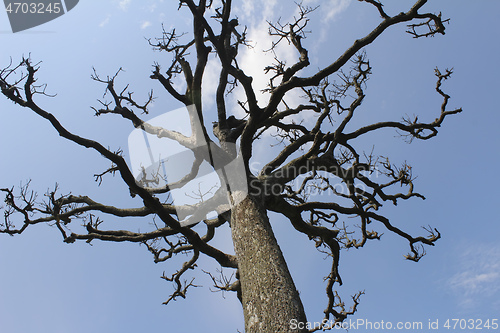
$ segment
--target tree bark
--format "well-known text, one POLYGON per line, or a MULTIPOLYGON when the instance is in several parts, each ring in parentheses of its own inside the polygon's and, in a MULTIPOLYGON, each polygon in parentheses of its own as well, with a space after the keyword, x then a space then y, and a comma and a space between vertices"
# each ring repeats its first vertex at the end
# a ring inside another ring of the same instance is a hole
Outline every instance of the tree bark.
POLYGON ((231 225, 233 242, 238 262, 238 270, 241 287, 241 299, 244 313, 246 333, 307 332, 307 330, 293 329, 292 323, 306 323, 306 315, 298 292, 295 286, 280 248, 273 233, 268 217, 262 203, 251 195, 239 202, 232 211, 231 225))

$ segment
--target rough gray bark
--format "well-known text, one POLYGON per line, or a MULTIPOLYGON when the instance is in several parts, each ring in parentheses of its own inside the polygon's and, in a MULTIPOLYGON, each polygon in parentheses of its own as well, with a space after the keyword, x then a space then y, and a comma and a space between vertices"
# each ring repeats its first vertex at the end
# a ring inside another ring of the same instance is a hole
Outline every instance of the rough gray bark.
POLYGON ((258 199, 249 196, 232 209, 231 226, 235 251, 239 264, 238 269, 242 292, 242 300, 245 322, 245 333, 277 332, 307 332, 307 330, 291 330, 290 321, 294 319, 300 322, 306 322, 306 315, 298 292, 291 276, 280 248, 274 235, 265 210, 258 199))

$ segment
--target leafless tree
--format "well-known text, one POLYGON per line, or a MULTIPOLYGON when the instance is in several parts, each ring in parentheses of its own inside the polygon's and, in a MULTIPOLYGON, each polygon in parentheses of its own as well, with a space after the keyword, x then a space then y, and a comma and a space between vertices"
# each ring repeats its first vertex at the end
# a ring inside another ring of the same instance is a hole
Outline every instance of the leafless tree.
POLYGON ((183 297, 194 282, 188 271, 195 269, 200 255, 211 257, 224 269, 233 271, 231 277, 209 273, 217 289, 236 292, 243 308, 246 332, 309 332, 328 329, 356 312, 362 292, 355 294, 347 306, 334 289, 342 284, 339 268, 341 250, 362 247, 370 240, 379 239, 381 230, 389 231, 407 240, 409 245, 408 260, 417 261, 425 254, 424 245, 433 245, 441 236, 436 229, 428 227, 426 236, 413 236, 400 229, 381 212, 383 203, 396 204, 401 200, 424 197, 415 191, 411 165, 396 165, 388 158, 356 148, 356 139, 384 129, 394 129, 407 140, 427 140, 435 136, 448 115, 459 113, 461 109, 448 110, 449 96, 441 89, 442 83, 452 75, 452 70, 435 71, 437 82, 435 89, 443 101, 432 122, 422 122, 416 117, 370 124, 353 130, 349 124, 365 98, 365 88, 372 69, 364 49, 392 26, 407 23, 409 34, 415 38, 444 34, 447 21, 440 15, 423 11, 426 0, 418 0, 406 11, 391 16, 378 0, 359 0, 373 7, 381 22, 364 37, 356 40, 341 55, 319 70, 311 69, 306 42, 306 27, 313 8, 298 4, 298 14, 289 22, 269 22, 269 32, 274 41, 269 53, 286 46, 294 50, 297 60, 289 65, 275 53, 275 61, 262 68, 271 76, 267 87, 262 91, 252 83, 252 78, 238 64, 238 51, 252 45, 242 24, 231 14, 232 0, 179 0, 179 12, 189 12, 192 19, 192 31, 188 34, 164 30, 160 38, 148 40, 153 48, 170 54, 172 62, 165 67, 155 64, 150 77, 184 107, 191 120, 192 134, 188 136, 167 128, 153 125, 143 120, 154 98, 152 92, 145 102, 138 102, 127 87, 117 87, 115 80, 118 74, 104 78, 94 72, 93 79, 105 85, 107 100, 99 100, 101 106, 94 108, 96 115, 112 114, 130 121, 133 127, 167 141, 175 141, 194 153, 195 159, 182 179, 170 183, 153 169, 143 168, 140 177, 136 176, 120 151, 112 151, 103 144, 68 131, 54 115, 40 106, 37 99, 47 95, 45 85, 38 85, 36 75, 40 65, 27 58, 0 71, 0 84, 3 95, 19 106, 27 108, 48 121, 61 136, 81 146, 95 150, 111 163, 109 169, 94 175, 99 183, 108 175, 117 173, 140 204, 134 208, 120 208, 96 201, 85 195, 62 195, 56 190, 48 191, 42 200, 26 185, 19 189, 1 188, 5 195, 4 216, 0 232, 16 236, 35 224, 48 223, 57 227, 66 243, 95 240, 144 243, 156 262, 163 262, 179 254, 190 254, 189 259, 172 275, 162 277, 174 284, 175 290, 165 303, 183 297), (331 270, 326 279, 326 305, 322 324, 313 328, 289 323, 305 323, 307 319, 301 300, 274 235, 268 216, 269 211, 281 213, 297 231, 307 236, 322 253, 327 253, 331 259, 331 270), (210 198, 195 204, 177 205, 169 196, 173 189, 195 180, 203 162, 209 163, 220 179, 221 186, 211 198, 220 198, 226 206, 203 206, 210 198), (202 83, 209 59, 218 59, 219 76, 215 96, 217 122, 206 126, 202 83), (145 221, 155 220, 156 230, 141 233, 118 229, 106 224, 106 216, 125 217, 143 217, 145 221), (263 162, 257 171, 250 167, 258 138, 274 136, 281 146, 280 151, 263 162), (216 229, 226 224, 231 228, 234 254, 228 254, 211 245, 216 229), (238 157, 244 166, 238 176, 247 191, 229 186, 231 176, 220 170, 238 157), (241 91, 244 98, 236 102, 240 110, 231 114, 226 106, 235 99, 235 91, 241 91), (181 92, 174 80, 182 80, 185 88, 181 92), (185 224, 180 213, 194 219, 185 224), (264 104, 258 98, 263 92, 268 98, 264 104), (218 213, 211 218, 206 216, 209 209, 218 213))

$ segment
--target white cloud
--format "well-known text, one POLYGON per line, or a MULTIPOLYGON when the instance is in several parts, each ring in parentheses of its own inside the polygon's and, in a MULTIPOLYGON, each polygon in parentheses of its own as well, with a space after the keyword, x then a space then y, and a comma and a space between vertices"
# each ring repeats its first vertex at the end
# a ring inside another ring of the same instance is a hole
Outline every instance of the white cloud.
POLYGON ((205 70, 203 78, 203 84, 202 88, 204 93, 203 94, 203 102, 204 108, 209 109, 214 107, 216 102, 214 98, 218 85, 220 72, 221 68, 220 61, 212 56, 208 61, 205 70))
POLYGON ((450 280, 450 286, 454 289, 461 289, 464 295, 470 296, 476 294, 495 292, 499 290, 499 286, 494 284, 498 281, 500 282, 500 274, 497 272, 491 272, 481 273, 474 270, 464 272, 455 274, 450 280))
POLYGON ((328 0, 324 1, 318 0, 304 0, 302 4, 313 8, 320 6, 310 15, 318 23, 313 23, 314 27, 313 32, 315 37, 310 48, 311 54, 315 54, 324 48, 325 42, 327 39, 331 38, 332 31, 331 24, 338 19, 339 16, 347 10, 352 1, 353 0, 328 0))
POLYGON ((99 27, 103 27, 109 23, 111 15, 108 15, 99 25, 99 27))
POLYGON ((154 13, 157 9, 157 5, 158 4, 155 3, 151 4, 149 7, 148 5, 148 10, 152 13, 154 13))
POLYGON ((319 5, 318 11, 319 11, 322 18, 323 23, 327 23, 331 21, 336 19, 340 14, 346 10, 352 1, 353 0, 328 0, 324 1, 316 0, 304 0, 302 3, 303 6, 308 6, 314 8, 319 5))
POLYGON ((120 8, 124 11, 126 11, 128 8, 131 2, 131 0, 121 0, 118 5, 119 5, 120 8))
MULTIPOLYGON (((276 40, 275 37, 269 35, 269 26, 268 21, 275 22, 282 14, 281 21, 284 22, 290 21, 295 13, 296 4, 290 2, 293 6, 289 8, 289 11, 283 12, 287 7, 282 8, 278 5, 284 5, 276 0, 269 0, 267 1, 245 1, 243 7, 248 12, 244 14, 249 18, 245 23, 248 27, 248 33, 247 37, 253 48, 241 48, 239 60, 239 64, 246 74, 253 78, 252 84, 256 92, 259 102, 264 103, 268 101, 268 94, 262 94, 261 90, 268 88, 269 81, 272 76, 272 71, 265 75, 264 68, 276 62, 275 55, 280 61, 284 61, 288 67, 298 60, 298 54, 294 47, 284 41, 272 52, 264 52, 264 50, 268 50, 272 47, 272 42, 276 40), (259 15, 252 15, 250 14, 258 11, 259 15)), ((274 84, 279 84, 279 81, 275 81, 274 84)), ((243 100, 243 96, 237 96, 243 100)))
POLYGON ((320 7, 321 10, 324 14, 323 18, 323 22, 328 22, 336 19, 340 14, 346 10, 351 2, 351 0, 330 0, 327 4, 320 7))
POLYGON ((144 21, 141 26, 141 29, 145 29, 150 26, 152 25, 150 21, 144 21))
POLYGON ((267 19, 268 18, 274 18, 275 14, 275 8, 277 4, 277 0, 266 0, 268 1, 264 1, 264 9, 262 17, 267 19))
MULTIPOLYGON (((245 17, 244 23, 248 28, 247 39, 253 47, 249 48, 240 47, 238 61, 238 65, 244 70, 245 74, 252 77, 252 84, 258 101, 260 106, 265 106, 270 96, 269 93, 262 93, 262 90, 268 88, 270 80, 274 74, 272 70, 266 74, 264 70, 267 66, 273 65, 277 62, 275 57, 285 63, 285 67, 289 67, 298 61, 299 55, 295 47, 284 40, 274 49, 274 52, 263 52, 271 48, 273 41, 277 41, 276 36, 269 36, 269 26, 268 22, 275 22, 279 19, 282 24, 289 22, 293 22, 294 18, 298 17, 298 8, 295 2, 291 1, 287 2, 280 2, 276 0, 268 1, 250 1, 246 0, 242 7, 246 13, 236 13, 240 18, 245 17)), ((300 91, 290 93, 285 97, 285 101, 289 107, 293 107, 305 102, 301 97, 304 94, 300 91)), ((316 118, 301 115, 288 117, 285 121, 301 123, 305 125, 311 122, 315 122, 316 118)), ((235 98, 240 101, 246 101, 246 95, 241 87, 235 91, 235 98)), ((241 118, 246 115, 241 108, 235 104, 231 109, 237 117, 241 118)), ((275 133, 271 130, 264 132, 264 137, 268 139, 275 133)), ((276 86, 280 84, 281 76, 274 80, 273 84, 276 86)), ((274 137, 272 143, 276 143, 274 137)), ((242 11, 241 7, 238 11, 242 11)))
POLYGON ((498 298, 500 291, 500 245, 476 245, 471 246, 459 256, 459 271, 452 276, 448 281, 448 286, 456 293, 460 300, 460 305, 465 308, 470 308, 475 306, 486 299, 492 300, 498 298))
POLYGON ((254 4, 254 0, 244 0, 243 3, 243 12, 247 14, 248 16, 253 17, 254 8, 255 8, 254 4))
MULTIPOLYGON (((239 18, 243 23, 243 20, 248 27, 252 26, 266 20, 275 19, 276 17, 275 13, 277 10, 278 0, 243 0, 243 5, 233 8, 235 16, 239 18)), ((291 0, 289 4, 295 5, 291 0)), ((286 3, 283 1, 281 4, 286 3)))
POLYGON ((252 0, 243 0, 241 6, 236 7, 235 6, 233 10, 236 16, 245 21, 251 20, 255 18, 254 17, 255 6, 258 1, 252 0))

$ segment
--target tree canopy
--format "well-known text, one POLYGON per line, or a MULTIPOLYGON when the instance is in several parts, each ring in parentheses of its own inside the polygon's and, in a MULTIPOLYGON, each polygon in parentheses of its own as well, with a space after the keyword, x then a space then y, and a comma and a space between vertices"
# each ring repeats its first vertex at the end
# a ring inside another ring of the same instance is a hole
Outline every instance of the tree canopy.
POLYGON ((274 40, 266 53, 274 54, 274 62, 261 65, 269 80, 265 87, 257 87, 239 57, 242 49, 252 47, 245 24, 232 15, 232 1, 179 1, 179 12, 191 14, 192 30, 188 33, 165 29, 159 38, 148 39, 153 49, 170 54, 171 62, 155 63, 150 77, 154 85, 167 92, 189 120, 190 134, 177 130, 167 122, 160 126, 145 120, 156 100, 153 91, 141 101, 133 93, 133 83, 122 86, 116 83, 122 69, 106 78, 94 70, 92 79, 104 86, 105 93, 93 109, 96 116, 115 116, 129 123, 149 140, 174 141, 191 154, 192 162, 181 166, 185 174, 171 182, 169 169, 161 171, 164 156, 152 156, 150 165, 137 164, 134 170, 123 149, 110 149, 104 144, 71 131, 38 101, 51 95, 37 77, 40 65, 27 57, 4 68, 0 73, 0 85, 3 95, 19 106, 27 108, 48 121, 58 134, 80 146, 94 150, 110 162, 110 167, 94 174, 99 184, 111 175, 119 175, 137 206, 119 207, 95 200, 86 194, 65 194, 50 189, 42 200, 26 184, 17 190, 13 187, 1 188, 5 195, 4 219, 1 232, 15 236, 37 224, 48 223, 57 227, 65 243, 91 241, 133 242, 145 245, 157 262, 164 262, 179 254, 187 254, 189 259, 176 271, 162 277, 174 284, 175 290, 164 302, 186 297, 189 288, 197 285, 190 275, 201 255, 213 258, 221 267, 234 272, 219 275, 209 272, 216 289, 236 292, 243 306, 247 332, 290 331, 290 321, 307 322, 303 306, 269 221, 268 212, 280 213, 296 231, 307 236, 321 253, 326 253, 332 262, 330 272, 326 278, 326 298, 323 322, 319 326, 296 329, 300 331, 328 329, 356 312, 362 292, 353 295, 350 303, 343 301, 335 289, 342 284, 340 254, 342 250, 362 247, 371 240, 379 240, 383 232, 390 232, 406 240, 409 246, 408 260, 417 261, 425 254, 424 245, 433 245, 441 236, 437 229, 425 226, 428 235, 412 235, 385 216, 383 208, 411 198, 424 199, 414 188, 415 177, 408 163, 399 164, 377 153, 377 146, 367 151, 357 140, 387 129, 394 130, 407 142, 432 139, 447 117, 463 110, 448 107, 449 96, 441 85, 453 74, 451 69, 436 69, 435 93, 442 99, 431 121, 421 121, 418 116, 405 116, 399 121, 381 121, 359 126, 354 120, 362 108, 372 68, 365 49, 393 25, 406 24, 408 33, 415 38, 444 34, 447 21, 439 14, 425 12, 426 1, 419 0, 404 12, 392 14, 378 1, 364 0, 380 17, 380 23, 363 37, 355 40, 344 52, 318 67, 311 65, 307 25, 315 8, 298 3, 296 14, 290 22, 269 22, 269 33, 274 40), (199 185, 205 164, 219 179, 217 186, 194 193, 196 202, 180 204, 172 200, 175 191, 191 184, 199 185), (231 227, 234 254, 225 252, 211 244, 218 228, 231 227), (116 220, 109 217, 144 217, 148 231, 133 231, 116 227, 116 220), (218 75, 213 94, 206 96, 203 84, 211 60, 218 75), (266 155, 255 154, 259 145, 268 145, 274 142, 266 155), (204 106, 206 98, 216 102, 213 110, 204 106))

